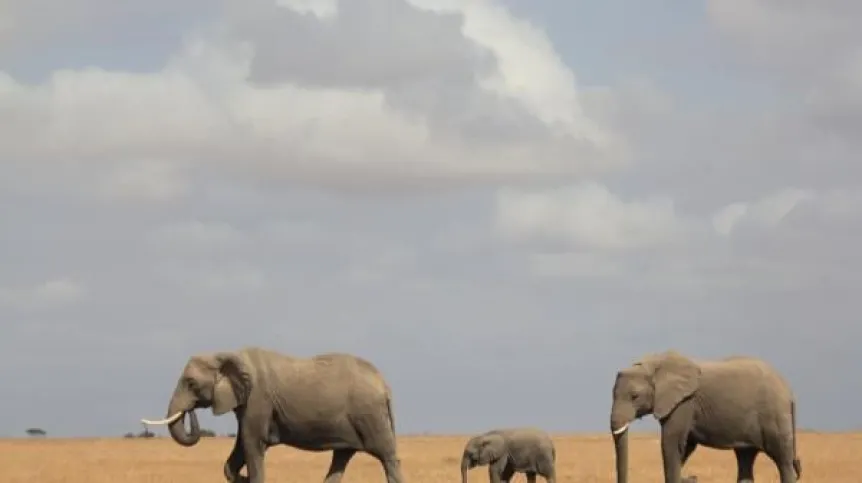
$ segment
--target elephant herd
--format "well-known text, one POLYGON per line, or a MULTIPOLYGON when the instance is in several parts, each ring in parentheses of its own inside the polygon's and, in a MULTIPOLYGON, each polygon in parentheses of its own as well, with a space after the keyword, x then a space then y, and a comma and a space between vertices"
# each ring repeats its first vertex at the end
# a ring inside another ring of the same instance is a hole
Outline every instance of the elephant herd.
MULTIPOLYGON (((167 425, 172 438, 183 447, 195 445, 201 436, 195 409, 210 408, 215 416, 234 411, 238 423, 234 445, 224 465, 224 477, 230 482, 264 483, 264 453, 271 446, 282 444, 309 451, 333 451, 324 483, 339 483, 351 458, 360 450, 380 461, 388 483, 405 483, 397 451, 391 388, 377 368, 365 359, 344 353, 329 353, 303 359, 252 346, 235 351, 193 355, 187 362, 173 392, 165 420, 141 420, 150 425, 167 425), (189 415, 190 429, 185 428, 185 416, 189 415), (248 476, 239 476, 244 465, 248 476)), ((781 483, 797 482, 802 470, 796 451, 795 398, 788 382, 767 363, 752 357, 737 356, 713 361, 695 361, 673 350, 647 355, 617 372, 610 414, 610 427, 615 446, 617 483, 628 482, 628 427, 632 421, 651 414, 661 423, 660 446, 666 483, 695 481, 694 477, 682 478, 681 468, 699 445, 735 451, 739 482, 753 482, 753 463, 758 454, 764 452, 777 466, 781 483)), ((470 438, 461 457, 462 483, 471 468, 487 464, 491 483, 509 482, 515 472, 525 473, 530 483, 540 474, 548 483, 556 483, 556 453, 551 439, 544 431, 532 428, 495 429, 470 438)))

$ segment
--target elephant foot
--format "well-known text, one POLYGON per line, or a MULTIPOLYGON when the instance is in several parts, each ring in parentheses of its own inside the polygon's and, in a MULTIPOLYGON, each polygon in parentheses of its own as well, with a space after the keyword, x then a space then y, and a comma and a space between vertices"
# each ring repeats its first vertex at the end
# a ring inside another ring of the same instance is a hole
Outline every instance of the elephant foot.
POLYGON ((225 474, 226 480, 230 483, 249 483, 249 477, 239 474, 230 474, 226 469, 225 474))

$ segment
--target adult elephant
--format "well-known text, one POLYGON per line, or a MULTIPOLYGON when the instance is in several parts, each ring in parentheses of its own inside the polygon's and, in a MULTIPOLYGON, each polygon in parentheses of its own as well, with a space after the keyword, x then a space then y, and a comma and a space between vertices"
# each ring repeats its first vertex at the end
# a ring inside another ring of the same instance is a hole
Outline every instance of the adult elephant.
POLYGON ((230 482, 243 481, 239 474, 241 468, 246 465, 249 483, 264 483, 264 455, 267 448, 282 444, 309 451, 333 451, 325 483, 336 483, 340 481, 348 463, 357 451, 367 452, 381 462, 388 483, 404 483, 396 448, 391 390, 381 373, 370 362, 352 355, 341 353, 327 353, 308 358, 299 358, 256 347, 247 347, 236 351, 193 355, 186 364, 170 399, 166 419, 157 421, 141 420, 146 424, 167 424, 173 439, 182 446, 193 446, 200 440, 200 431, 194 409, 210 408, 215 416, 234 411, 237 421, 237 433, 234 446, 224 466, 225 477, 230 482), (188 413, 191 421, 190 433, 185 429, 184 420, 188 413))
POLYGON ((756 456, 761 452, 766 453, 778 467, 781 483, 796 482, 801 474, 801 464, 796 454, 795 398, 789 384, 777 371, 764 361, 753 357, 735 356, 720 360, 695 362, 676 351, 648 355, 618 372, 614 386, 610 422, 616 450, 617 483, 627 483, 628 449, 628 427, 633 420, 652 414, 661 424, 661 445, 665 483, 682 483, 681 469, 698 445, 719 449, 733 449, 737 458, 738 482, 753 482, 753 467, 756 456))

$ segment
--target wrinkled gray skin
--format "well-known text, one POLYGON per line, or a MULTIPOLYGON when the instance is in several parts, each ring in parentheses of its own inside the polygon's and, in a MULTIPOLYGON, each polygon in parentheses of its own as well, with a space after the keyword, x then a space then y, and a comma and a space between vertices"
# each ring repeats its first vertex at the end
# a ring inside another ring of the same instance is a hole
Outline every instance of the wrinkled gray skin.
POLYGON ((194 409, 211 407, 213 415, 221 415, 233 410, 237 419, 238 429, 234 447, 224 466, 224 475, 229 482, 264 483, 264 453, 268 447, 283 444, 309 451, 333 451, 330 467, 325 478, 325 483, 336 483, 340 481, 348 463, 357 451, 367 452, 382 463, 387 483, 404 483, 396 448, 390 388, 379 371, 368 361, 347 354, 335 353, 323 354, 310 358, 296 358, 259 348, 248 347, 237 351, 192 356, 183 370, 169 403, 168 417, 180 411, 191 417, 191 433, 185 430, 184 417, 169 426, 170 434, 176 442, 184 446, 192 446, 200 440, 200 434, 194 409), (248 477, 239 476, 240 469, 246 465, 248 477))
POLYGON ((555 449, 552 441, 548 434, 541 430, 533 428, 513 428, 492 430, 473 437, 466 443, 462 458, 461 467, 462 483, 467 483, 467 471, 477 466, 488 465, 490 483, 508 483, 516 471, 526 474, 529 483, 535 483, 537 474, 543 476, 548 483, 555 483, 555 449))
POLYGON ((801 474, 801 464, 796 455, 795 398, 786 380, 764 361, 750 357, 737 356, 715 361, 694 361, 673 350, 658 354, 652 354, 619 371, 614 386, 610 422, 616 448, 617 483, 627 483, 628 448, 627 427, 633 420, 652 414, 661 424, 661 447, 665 483, 696 481, 691 477, 682 480, 681 469, 698 445, 719 449, 733 449, 737 458, 738 482, 753 482, 753 467, 756 456, 763 451, 778 467, 781 483, 795 483, 801 474))

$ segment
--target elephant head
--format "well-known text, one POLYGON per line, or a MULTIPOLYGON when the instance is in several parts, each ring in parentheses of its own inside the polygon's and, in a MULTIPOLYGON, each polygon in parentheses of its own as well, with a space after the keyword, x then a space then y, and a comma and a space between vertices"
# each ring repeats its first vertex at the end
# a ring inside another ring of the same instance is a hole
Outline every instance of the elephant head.
POLYGON ((627 440, 629 423, 652 413, 657 420, 662 421, 683 401, 695 393, 698 387, 701 369, 695 362, 675 351, 668 351, 647 356, 618 372, 613 389, 613 400, 610 418, 610 426, 614 438, 616 453, 617 483, 627 482, 627 471, 628 449, 627 440))
POLYGON ((461 467, 462 483, 466 483, 467 477, 467 471, 477 466, 490 464, 503 457, 506 452, 506 443, 502 435, 495 433, 486 433, 481 435, 475 436, 466 443, 463 453, 461 467))
POLYGON ((221 352, 213 354, 196 355, 191 357, 186 364, 173 392, 169 405, 166 419, 156 421, 142 420, 145 424, 168 425, 171 436, 178 443, 184 446, 193 446, 200 440, 200 430, 194 410, 200 408, 211 408, 214 415, 218 416, 245 404, 251 389, 251 377, 241 356, 233 352, 221 352), (186 413, 190 414, 191 426, 189 433, 185 430, 184 421, 186 413))

